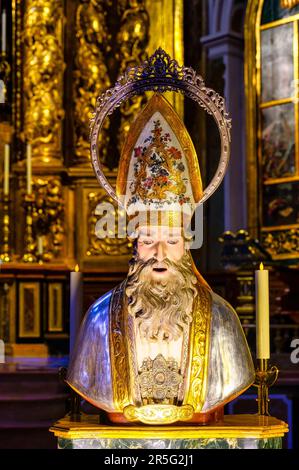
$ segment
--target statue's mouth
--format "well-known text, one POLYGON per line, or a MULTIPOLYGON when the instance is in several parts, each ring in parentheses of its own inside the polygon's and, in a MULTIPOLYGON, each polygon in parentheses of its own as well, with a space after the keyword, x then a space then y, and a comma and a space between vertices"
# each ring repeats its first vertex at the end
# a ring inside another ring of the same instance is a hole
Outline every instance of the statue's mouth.
POLYGON ((160 273, 163 273, 167 271, 167 268, 163 267, 165 268, 153 268, 153 271, 160 273))

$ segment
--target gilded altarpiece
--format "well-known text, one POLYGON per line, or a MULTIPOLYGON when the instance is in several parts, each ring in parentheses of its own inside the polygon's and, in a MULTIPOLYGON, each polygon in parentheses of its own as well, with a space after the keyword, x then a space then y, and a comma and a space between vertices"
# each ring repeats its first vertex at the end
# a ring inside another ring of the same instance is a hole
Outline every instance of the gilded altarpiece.
POLYGON ((11 180, 12 192, 15 196, 11 202, 12 212, 18 219, 22 231, 11 231, 12 251, 17 262, 21 261, 25 252, 30 250, 36 262, 38 253, 38 237, 41 237, 40 246, 41 261, 60 263, 70 262, 74 255, 70 250, 72 246, 67 227, 71 225, 70 214, 66 211, 70 198, 62 177, 64 169, 63 144, 63 128, 65 115, 64 106, 64 73, 66 66, 64 55, 64 32, 66 23, 63 0, 52 0, 48 1, 34 0, 21 1, 15 0, 12 9, 13 31, 12 46, 14 60, 12 81, 13 85, 11 125, 14 135, 11 146, 13 176, 11 180), (26 232, 25 202, 26 186, 26 150, 28 142, 32 146, 32 196, 31 200, 32 232, 32 241, 22 235, 26 232))
POLYGON ((248 2, 245 26, 245 72, 247 103, 247 146, 248 168, 248 209, 250 231, 260 238, 262 243, 273 259, 294 261, 298 259, 299 237, 299 77, 299 40, 298 36, 299 20, 299 2, 295 0, 252 0, 248 2))
MULTIPOLYGON (((1 208, 10 215, 1 218, 0 240, 8 254, 0 272, 0 301, 3 314, 0 319, 2 337, 9 343, 47 342, 49 338, 62 340, 67 337, 68 321, 66 317, 68 293, 68 273, 77 263, 84 272, 110 273, 110 278, 126 270, 133 246, 126 238, 98 238, 96 231, 98 205, 102 202, 110 202, 98 186, 91 166, 89 146, 89 125, 97 97, 114 83, 127 67, 141 62, 160 45, 179 63, 183 63, 183 0, 147 0, 12 0, 8 10, 7 58, 12 61, 7 80, 7 105, 0 121, 1 140, 10 144, 11 162, 9 198, 3 199, 1 180, 1 208), (32 151, 32 195, 27 195, 27 146, 30 142, 32 151)), ((136 96, 119 109, 118 114, 107 119, 98 144, 105 173, 109 181, 114 185, 121 147, 133 119, 148 97, 136 96)), ((174 103, 179 114, 183 116, 183 98, 174 94, 167 97, 174 103)), ((0 164, 2 169, 4 157, 4 146, 0 143, 0 164)))
MULTIPOLYGON (((101 262, 106 255, 108 263, 116 256, 125 256, 127 261, 129 252, 123 248, 122 242, 114 244, 121 247, 119 253, 114 250, 102 250, 101 243, 91 242, 93 226, 94 209, 87 192, 81 191, 82 187, 87 187, 97 192, 97 197, 101 197, 96 185, 90 162, 89 147, 89 125, 97 96, 110 86, 128 67, 140 62, 160 44, 181 63, 183 59, 183 2, 153 1, 92 0, 88 1, 50 0, 14 0, 12 10, 13 32, 12 48, 14 52, 13 93, 11 122, 14 133, 13 149, 14 171, 13 185, 17 195, 13 205, 25 231, 24 210, 22 203, 25 188, 26 144, 30 143, 32 147, 34 197, 33 208, 33 239, 31 250, 36 257, 38 250, 37 236, 43 236, 43 261, 73 265, 76 261, 81 265, 95 261, 101 262), (74 227, 79 217, 83 228, 74 233, 74 227), (84 219, 77 213, 78 207, 85 208, 84 219), (163 44, 157 42, 162 36, 163 44)), ((137 96, 121 107, 115 118, 108 118, 98 144, 108 178, 115 178, 122 144, 132 121, 147 97, 137 96)), ((17 236, 12 242, 15 255, 20 255, 25 249, 23 238, 17 236)), ((183 99, 174 95, 170 97, 181 115, 183 111, 183 99)))

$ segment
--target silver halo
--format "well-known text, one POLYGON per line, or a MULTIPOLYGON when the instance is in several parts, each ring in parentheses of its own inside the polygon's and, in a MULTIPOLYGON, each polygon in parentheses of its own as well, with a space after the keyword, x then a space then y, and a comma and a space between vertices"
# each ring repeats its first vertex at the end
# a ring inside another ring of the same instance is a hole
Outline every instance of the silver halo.
POLYGON ((216 191, 223 179, 228 165, 230 153, 230 139, 231 119, 226 111, 224 98, 212 89, 206 87, 202 77, 191 68, 181 66, 160 48, 140 65, 126 70, 125 74, 120 76, 114 87, 109 89, 98 97, 95 111, 91 121, 91 132, 90 137, 91 159, 95 174, 100 184, 111 197, 122 207, 124 206, 103 173, 100 162, 97 142, 106 116, 112 114, 121 103, 134 96, 149 91, 161 92, 172 91, 182 93, 196 102, 209 114, 213 116, 217 124, 221 140, 221 153, 219 163, 215 174, 205 190, 201 199, 198 204, 202 204, 216 191))

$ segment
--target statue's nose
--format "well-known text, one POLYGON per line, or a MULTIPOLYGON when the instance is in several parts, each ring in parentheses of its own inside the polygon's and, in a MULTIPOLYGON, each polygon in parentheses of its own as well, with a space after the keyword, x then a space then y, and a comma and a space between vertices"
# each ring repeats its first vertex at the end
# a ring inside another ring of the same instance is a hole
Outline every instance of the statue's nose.
POLYGON ((164 260, 166 256, 165 245, 163 242, 157 242, 156 249, 155 258, 156 256, 157 261, 162 261, 164 260))

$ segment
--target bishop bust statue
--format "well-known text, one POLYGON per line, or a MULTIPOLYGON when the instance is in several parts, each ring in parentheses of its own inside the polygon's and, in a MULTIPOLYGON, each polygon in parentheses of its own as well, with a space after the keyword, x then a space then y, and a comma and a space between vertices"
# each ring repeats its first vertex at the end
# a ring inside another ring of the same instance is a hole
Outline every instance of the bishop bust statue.
MULTIPOLYGON (((220 416, 224 405, 247 389, 253 383, 255 374, 251 356, 238 316, 232 307, 211 289, 196 269, 190 251, 190 237, 186 229, 194 208, 213 191, 203 191, 198 161, 191 139, 181 120, 161 93, 155 93, 132 125, 121 155, 115 197, 122 201, 131 222, 138 212, 139 217, 132 234, 134 250, 127 277, 122 283, 100 298, 90 307, 83 320, 68 370, 67 381, 74 390, 91 403, 106 412, 110 422, 141 422, 149 424, 164 424, 187 421, 205 423, 220 416)), ((92 159, 99 179, 110 195, 112 189, 101 173, 95 143, 97 139, 104 108, 113 95, 108 93, 97 109, 99 120, 95 119, 92 137, 92 159)), ((161 55, 167 67, 168 56, 160 50, 148 61, 155 65, 161 55)), ((216 120, 221 119, 213 110, 213 103, 206 100, 205 107, 210 105, 216 120)), ((136 73, 134 85, 145 77, 136 73)), ((222 129, 228 125, 222 110, 222 129)), ((219 185, 219 180, 212 186, 213 190, 219 185)), ((228 151, 226 146, 221 157, 228 151)))

